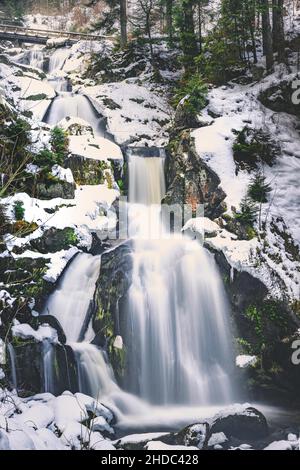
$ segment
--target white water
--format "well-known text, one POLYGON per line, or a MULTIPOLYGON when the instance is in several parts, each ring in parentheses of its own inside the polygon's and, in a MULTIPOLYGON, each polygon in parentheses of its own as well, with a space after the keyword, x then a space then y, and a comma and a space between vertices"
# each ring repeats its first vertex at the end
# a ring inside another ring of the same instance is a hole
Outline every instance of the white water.
POLYGON ((100 265, 100 257, 96 257, 83 253, 79 253, 73 260, 58 286, 54 294, 50 296, 43 313, 54 316, 60 323, 66 335, 68 342, 77 342, 83 340, 89 321, 88 315, 91 300, 93 296, 95 288, 95 284, 99 275, 100 265))
POLYGON ((34 48, 30 50, 29 57, 29 65, 32 67, 37 68, 41 70, 43 70, 44 60, 44 54, 42 50, 37 47, 34 47, 34 48))
POLYGON ((82 95, 69 92, 60 92, 57 90, 59 94, 53 101, 49 109, 44 118, 45 122, 50 125, 57 125, 62 120, 67 117, 77 117, 86 121, 93 127, 95 135, 99 136, 103 136, 105 132, 105 122, 97 113, 87 98, 82 95))
POLYGON ((42 358, 43 362, 43 372, 44 388, 44 392, 55 393, 56 389, 56 386, 54 374, 54 359, 55 361, 54 347, 49 341, 45 340, 42 345, 42 350, 43 354, 42 358))
POLYGON ((16 359, 16 356, 14 348, 12 344, 10 343, 8 343, 7 348, 9 356, 11 373, 11 378, 12 384, 15 390, 17 390, 18 385, 17 376, 16 359))
MULTIPOLYGON (((156 209, 157 221, 154 227, 159 230, 156 241, 153 237, 153 223, 151 229, 151 239, 146 240, 144 227, 148 227, 149 212, 153 221, 153 212, 150 206, 159 204, 164 194, 163 167, 163 160, 159 158, 142 158, 132 155, 129 160, 129 197, 134 206, 140 201, 144 217, 140 222, 143 226, 140 233, 136 232, 133 257, 133 282, 128 294, 127 305, 127 331, 126 338, 128 366, 127 386, 130 391, 154 404, 195 404, 199 405, 230 402, 235 398, 230 376, 234 364, 228 324, 229 318, 227 302, 221 279, 212 256, 197 243, 177 235, 172 236, 164 232, 164 228, 160 227, 159 213, 156 209)), ((129 218, 133 214, 129 208, 129 218)))
POLYGON ((67 48, 58 48, 51 54, 49 64, 49 74, 52 75, 56 72, 62 69, 66 61, 69 58, 71 50, 67 48))

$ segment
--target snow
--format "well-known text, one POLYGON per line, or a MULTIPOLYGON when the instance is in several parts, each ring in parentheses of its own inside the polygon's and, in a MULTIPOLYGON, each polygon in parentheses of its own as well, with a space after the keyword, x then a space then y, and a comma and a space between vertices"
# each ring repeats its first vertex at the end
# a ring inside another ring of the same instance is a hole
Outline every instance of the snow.
POLYGON ((217 445, 221 445, 225 443, 228 439, 227 438, 223 432, 218 432, 220 433, 213 433, 209 439, 208 444, 209 447, 213 447, 217 445))
POLYGON ((122 336, 118 335, 117 335, 114 341, 113 346, 115 348, 121 350, 123 349, 123 341, 122 336))
POLYGON ((107 422, 103 416, 99 416, 95 418, 92 421, 91 427, 92 431, 96 431, 103 432, 105 431, 111 434, 114 434, 114 431, 112 427, 108 425, 108 423, 107 422))
POLYGON ((280 441, 275 441, 267 446, 264 450, 272 451, 289 450, 293 450, 293 446, 292 446, 291 442, 282 440, 280 441))
POLYGON ((56 96, 54 89, 45 81, 38 80, 31 77, 22 77, 18 77, 17 84, 22 88, 19 94, 18 105, 22 111, 31 111, 37 120, 42 120, 42 119, 51 103, 51 100, 56 96), (27 98, 31 97, 36 97, 39 95, 46 95, 46 99, 30 100, 27 98))
POLYGON ((148 450, 152 451, 157 450, 179 451, 183 450, 184 451, 195 450, 199 451, 200 450, 196 447, 192 446, 169 445, 164 443, 160 441, 150 441, 145 445, 145 449, 148 450))
POLYGON ((81 136, 73 136, 73 135, 69 137, 69 150, 72 155, 93 159, 95 160, 106 161, 110 159, 123 161, 123 155, 120 147, 107 139, 100 137, 95 137, 83 135, 81 136))
POLYGON ((41 342, 46 339, 47 339, 54 343, 58 342, 57 331, 53 328, 46 324, 40 325, 38 329, 34 330, 29 324, 23 323, 24 324, 19 324, 12 326, 12 330, 13 336, 23 339, 27 339, 32 338, 39 342, 41 342))
POLYGON ((143 442, 150 441, 154 439, 158 439, 167 434, 169 433, 160 432, 162 433, 155 433, 153 432, 151 433, 132 434, 121 438, 121 439, 115 441, 112 443, 118 443, 121 447, 128 444, 137 444, 143 442))
POLYGON ((114 135, 117 144, 122 145, 127 145, 131 143, 138 146, 142 146, 146 145, 163 147, 167 142, 166 126, 169 125, 172 114, 171 109, 166 100, 166 99, 150 91, 144 86, 128 83, 124 81, 122 82, 80 88, 81 93, 85 94, 92 102, 99 113, 107 118, 108 131, 114 135), (107 99, 111 100, 117 105, 116 109, 110 109, 109 105, 105 104, 107 99))
POLYGON ((65 169, 57 164, 52 167, 51 172, 52 175, 60 180, 65 181, 71 184, 74 184, 74 180, 72 172, 69 168, 65 169))
POLYGON ((17 419, 21 424, 26 425, 35 429, 45 428, 49 426, 54 420, 54 415, 53 411, 49 406, 42 404, 36 404, 34 406, 20 415, 17 419))
POLYGON ((250 366, 254 366, 255 365, 257 361, 257 357, 256 356, 244 355, 240 355, 236 357, 236 363, 237 367, 242 368, 246 368, 250 366))

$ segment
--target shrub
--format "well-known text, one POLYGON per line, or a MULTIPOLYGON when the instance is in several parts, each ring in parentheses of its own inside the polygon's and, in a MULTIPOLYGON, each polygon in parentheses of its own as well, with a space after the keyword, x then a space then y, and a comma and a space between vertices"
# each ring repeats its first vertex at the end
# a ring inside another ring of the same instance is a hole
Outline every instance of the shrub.
POLYGON ((268 199, 268 195, 271 191, 272 189, 270 185, 266 182, 266 178, 265 177, 261 172, 257 172, 252 179, 250 185, 249 184, 248 194, 250 198, 254 201, 261 203, 266 203, 268 199))
POLYGON ((58 127, 54 127, 51 132, 50 145, 51 143, 52 150, 53 152, 56 156, 56 161, 59 165, 63 165, 65 159, 68 153, 68 146, 69 144, 67 134, 64 130, 58 127))
POLYGON ((51 151, 47 149, 43 149, 35 156, 34 160, 37 165, 43 167, 50 168, 57 163, 57 158, 56 154, 51 151))
POLYGON ((239 167, 243 169, 252 169, 257 167, 257 163, 264 162, 271 166, 279 153, 278 145, 273 141, 269 133, 265 131, 252 129, 246 126, 240 132, 236 131, 233 131, 237 136, 233 146, 233 150, 234 158, 239 167))
POLYGON ((176 108, 181 101, 184 100, 183 106, 192 114, 195 115, 199 114, 202 109, 206 106, 207 102, 207 87, 203 80, 201 74, 195 73, 187 78, 183 79, 180 85, 180 87, 176 92, 173 103, 176 108))
POLYGON ((24 220, 25 211, 24 204, 22 201, 16 201, 14 204, 14 214, 15 218, 17 221, 21 221, 24 220))
POLYGON ((252 225, 256 219, 256 218, 258 211, 257 205, 252 201, 252 199, 247 196, 245 197, 244 197, 241 203, 240 210, 239 212, 236 212, 235 217, 239 222, 246 226, 252 226, 252 225))

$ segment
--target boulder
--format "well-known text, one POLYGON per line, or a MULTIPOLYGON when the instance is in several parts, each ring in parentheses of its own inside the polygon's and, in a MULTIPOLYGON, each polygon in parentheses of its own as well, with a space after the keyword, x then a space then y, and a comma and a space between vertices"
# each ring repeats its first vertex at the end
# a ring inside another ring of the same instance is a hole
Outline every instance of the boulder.
POLYGON ((175 139, 170 145, 167 157, 165 170, 167 182, 167 192, 163 200, 163 204, 173 205, 178 204, 181 208, 185 203, 191 207, 198 205, 204 205, 204 215, 212 219, 219 217, 224 211, 225 207, 223 202, 226 196, 224 192, 220 187, 221 182, 218 176, 201 160, 196 151, 189 132, 186 131, 181 134, 179 139, 175 139))
POLYGON ((224 433, 227 438, 237 438, 241 440, 257 440, 266 437, 269 431, 267 421, 263 414, 256 409, 251 407, 247 407, 244 410, 230 411, 221 412, 214 417, 210 427, 210 436, 217 433, 224 433))
POLYGON ((105 183, 105 171, 111 168, 110 162, 107 162, 73 155, 67 159, 66 164, 72 171, 75 180, 77 184, 82 185, 97 185, 105 183))
POLYGON ((63 229, 57 229, 53 227, 45 230, 43 234, 40 238, 32 239, 30 242, 32 249, 44 254, 50 253, 54 253, 62 250, 66 250, 73 246, 77 244, 77 238, 73 228, 68 227, 63 229))
POLYGON ((70 183, 65 181, 61 181, 50 184, 42 183, 38 183, 36 187, 36 197, 43 200, 48 200, 56 198, 69 199, 74 199, 75 195, 75 184, 70 183))
MULTIPOLYGON (((300 117, 300 109, 299 104, 293 102, 292 97, 296 90, 293 86, 294 80, 299 80, 296 75, 295 77, 281 80, 279 83, 277 82, 272 85, 268 88, 262 91, 259 96, 259 99, 263 105, 272 110, 276 112, 282 112, 291 114, 300 117)), ((299 93, 296 94, 299 96, 299 93)))

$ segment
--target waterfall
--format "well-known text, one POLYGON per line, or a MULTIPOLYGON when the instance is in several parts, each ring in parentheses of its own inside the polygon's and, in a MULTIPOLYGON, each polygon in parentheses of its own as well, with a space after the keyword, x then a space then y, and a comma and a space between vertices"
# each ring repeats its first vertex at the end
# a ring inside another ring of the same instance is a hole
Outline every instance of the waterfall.
POLYGON ((58 71, 62 69, 66 61, 69 58, 70 54, 70 49, 64 48, 59 48, 55 50, 53 54, 51 54, 49 64, 49 74, 51 75, 58 71))
POLYGON ((60 323, 66 335, 68 342, 77 342, 83 340, 89 321, 89 309, 91 300, 93 297, 96 282, 99 275, 100 265, 100 257, 96 257, 83 253, 79 253, 75 258, 62 278, 54 294, 50 296, 43 313, 54 316, 60 323))
POLYGON ((119 389, 115 382, 113 372, 104 357, 104 355, 95 345, 84 342, 82 343, 71 343, 70 345, 75 353, 78 375, 78 385, 80 391, 96 398, 99 398, 119 389))
POLYGON ((42 50, 36 47, 34 47, 34 48, 30 50, 29 57, 29 65, 32 67, 37 68, 41 70, 43 70, 44 62, 44 55, 42 50))
MULTIPOLYGON (((213 258, 207 251, 195 242, 176 235, 156 240, 146 238, 144 229, 141 237, 137 236, 134 243, 133 264, 133 281, 127 296, 127 323, 125 343, 127 347, 127 389, 154 404, 170 405, 175 404, 200 404, 225 403, 234 399, 234 392, 229 375, 234 365, 230 331, 228 327, 228 308, 222 282, 213 258)), ((164 193, 163 162, 160 158, 143 158, 136 156, 129 156, 129 189, 130 205, 142 202, 144 214, 149 214, 152 205, 158 205, 164 193)), ((133 214, 129 208, 129 218, 133 214)))
MULTIPOLYGON (((55 292, 50 296, 43 313, 54 316, 60 323, 66 335, 67 343, 73 350, 77 367, 79 391, 97 397, 103 396, 113 390, 118 390, 111 367, 107 363, 103 351, 96 346, 90 343, 94 336, 89 316, 91 303, 94 294, 96 282, 99 276, 100 266, 100 257, 82 253, 77 255, 68 268, 55 292)), ((45 341, 43 345, 44 391, 55 392, 56 387, 54 373, 54 352, 53 345, 45 341)))
POLYGON ((85 96, 64 91, 59 93, 58 96, 54 99, 50 107, 43 120, 50 125, 57 125, 62 120, 67 117, 77 117, 84 120, 90 124, 93 128, 95 135, 102 136, 105 134, 105 122, 103 117, 99 116, 90 102, 85 96))
POLYGON ((44 339, 42 346, 42 352, 43 370, 44 388, 44 392, 55 393, 56 386, 55 381, 54 369, 55 355, 54 346, 48 341, 44 339))
POLYGON ((13 345, 10 343, 8 343, 7 348, 9 356, 10 364, 11 378, 12 384, 15 390, 17 390, 18 386, 17 376, 16 357, 15 351, 13 345))

